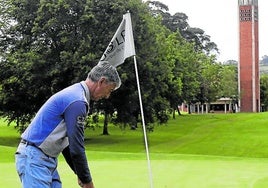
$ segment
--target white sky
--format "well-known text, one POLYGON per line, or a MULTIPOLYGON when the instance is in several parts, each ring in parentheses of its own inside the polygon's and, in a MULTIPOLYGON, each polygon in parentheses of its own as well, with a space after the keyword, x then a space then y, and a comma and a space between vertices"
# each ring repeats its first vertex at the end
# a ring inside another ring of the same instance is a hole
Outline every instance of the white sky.
MULTIPOLYGON (((172 15, 177 12, 181 12, 185 13, 188 17, 188 24, 192 27, 197 27, 205 31, 205 34, 209 35, 212 42, 216 43, 220 51, 220 55, 218 56, 218 60, 222 62, 228 60, 238 60, 239 46, 238 47, 239 42, 238 33, 239 29, 238 20, 238 0, 157 0, 163 3, 169 7, 169 11, 172 15)), ((268 55, 268 0, 258 0, 259 14, 259 58, 261 59, 263 55, 268 55)))

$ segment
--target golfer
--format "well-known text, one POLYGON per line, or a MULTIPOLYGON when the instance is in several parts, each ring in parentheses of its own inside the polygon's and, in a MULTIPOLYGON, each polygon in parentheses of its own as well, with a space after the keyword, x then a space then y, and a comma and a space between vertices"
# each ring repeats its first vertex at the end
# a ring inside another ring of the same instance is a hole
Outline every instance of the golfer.
POLYGON ((84 188, 94 188, 93 182, 85 153, 84 142, 84 127, 86 118, 89 108, 89 104, 90 100, 96 101, 103 98, 108 98, 112 91, 120 87, 121 81, 116 68, 109 64, 109 62, 99 62, 89 73, 86 80, 68 87, 60 91, 49 98, 39 110, 35 117, 25 131, 21 136, 21 141, 18 147, 15 155, 16 163, 16 169, 20 178, 23 188, 61 188, 62 184, 57 169, 57 158, 61 151, 65 159, 78 178, 78 184, 84 188))

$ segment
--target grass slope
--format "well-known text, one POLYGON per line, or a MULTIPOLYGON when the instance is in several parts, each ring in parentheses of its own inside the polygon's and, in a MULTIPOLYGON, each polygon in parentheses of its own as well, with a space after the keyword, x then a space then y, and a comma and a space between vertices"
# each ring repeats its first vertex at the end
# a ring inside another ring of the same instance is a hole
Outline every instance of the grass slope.
MULTIPOLYGON (((151 153, 160 153, 191 154, 210 155, 252 157, 268 157, 268 113, 248 114, 239 113, 239 114, 185 115, 172 120, 166 125, 156 126, 154 132, 147 133, 151 153)), ((87 149, 90 151, 107 151, 130 152, 144 152, 143 137, 142 130, 133 131, 127 130, 123 131, 119 131, 117 127, 110 127, 110 136, 100 136, 101 130, 91 131, 87 131, 87 149)))
MULTIPOLYGON (((170 121, 167 125, 156 126, 153 132, 148 133, 149 146, 154 186, 156 188, 231 188, 264 188, 268 187, 268 136, 267 131, 268 113, 244 113, 237 114, 184 115, 170 121)), ((95 182, 96 187, 100 188, 105 187, 113 188, 122 187, 136 188, 137 187, 144 188, 149 187, 148 172, 146 157, 144 152, 143 135, 141 128, 135 131, 125 130, 120 130, 118 127, 110 126, 109 131, 111 136, 101 136, 102 128, 97 128, 94 130, 86 130, 86 146, 87 154, 95 182)), ((0 187, 20 187, 20 183, 15 171, 14 158, 14 153, 19 140, 19 135, 13 127, 0 126, 0 187)), ((76 183, 76 178, 71 171, 60 155, 59 162, 59 169, 63 182, 63 187, 78 187, 76 183)), ((5 123, 0 121, 0 125, 5 123)))

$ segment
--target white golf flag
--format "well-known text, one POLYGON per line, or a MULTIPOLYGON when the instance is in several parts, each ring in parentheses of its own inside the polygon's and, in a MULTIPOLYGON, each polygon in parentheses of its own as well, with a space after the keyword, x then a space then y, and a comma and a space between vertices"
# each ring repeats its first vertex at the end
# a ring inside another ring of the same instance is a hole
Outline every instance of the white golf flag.
POLYGON ((123 19, 116 32, 112 39, 101 58, 101 61, 109 61, 112 65, 116 67, 124 62, 125 59, 134 55, 135 55, 135 51, 133 35, 131 19, 130 13, 127 13, 123 15, 123 19))

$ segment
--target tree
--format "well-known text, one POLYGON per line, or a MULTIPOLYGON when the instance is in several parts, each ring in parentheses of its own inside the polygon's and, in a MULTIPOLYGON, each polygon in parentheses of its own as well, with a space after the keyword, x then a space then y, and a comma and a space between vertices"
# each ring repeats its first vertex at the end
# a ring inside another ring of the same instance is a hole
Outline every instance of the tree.
POLYGON ((229 65, 223 65, 221 69, 222 69, 221 74, 221 81, 220 92, 219 96, 227 97, 231 97, 230 98, 234 96, 238 97, 238 75, 237 66, 229 65))
POLYGON ((179 51, 183 48, 183 42, 180 42, 180 40, 184 41, 183 40, 179 34, 180 33, 173 33, 164 38, 166 38, 167 39, 162 38, 158 41, 164 46, 160 49, 164 52, 159 54, 162 58, 164 63, 165 62, 169 62, 169 69, 170 67, 172 73, 168 78, 166 82, 168 86, 168 91, 165 92, 164 96, 166 97, 170 104, 171 110, 172 108, 173 118, 175 118, 175 111, 178 111, 179 114, 178 105, 182 103, 183 101, 180 97, 182 94, 182 86, 183 88, 181 69, 180 64, 179 51))
MULTIPOLYGON (((156 122, 163 123, 167 122, 168 116, 169 102, 165 95, 169 88, 167 82, 172 74, 172 68, 169 68, 171 64, 163 59, 167 54, 161 49, 164 49, 163 42, 170 32, 165 28, 163 27, 158 19, 154 19, 149 13, 144 11, 137 20, 134 18, 134 35, 137 52, 137 58, 143 105, 146 124, 152 124, 156 122)), ((137 127, 137 123, 140 122, 140 109, 139 105, 135 72, 132 60, 127 60, 119 69, 122 73, 122 80, 124 81, 123 88, 116 93, 118 100, 115 106, 117 110, 117 115, 116 122, 121 122, 124 124, 129 124, 133 127, 137 127), (128 117, 128 120, 125 118, 128 117)), ((135 15, 140 15, 136 13, 135 15)))
MULTIPOLYGON (((182 81, 182 93, 181 97, 183 101, 184 101, 190 106, 191 104, 196 102, 196 95, 198 94, 200 85, 200 73, 201 63, 199 59, 199 53, 195 52, 194 45, 189 43, 183 40, 183 44, 179 50, 177 56, 178 60, 176 64, 178 68, 178 73, 181 77, 182 81)), ((188 108, 188 112, 191 113, 191 108, 188 108)))
POLYGON ((12 23, 12 19, 10 18, 11 6, 11 1, 9 0, 1 0, 0 3, 0 13, 1 11, 0 18, 0 34, 1 38, 5 35, 5 31, 9 28, 12 23))
POLYGON ((222 63, 225 65, 231 65, 238 66, 238 61, 234 60, 228 60, 222 63))
POLYGON ((260 80, 260 96, 262 111, 267 111, 268 109, 268 96, 267 98, 268 94, 268 75, 261 75, 260 80))
POLYGON ((169 29, 174 32, 180 32, 181 36, 187 40, 189 42, 193 42, 195 45, 195 50, 204 52, 208 55, 214 55, 219 53, 219 51, 216 44, 210 40, 210 36, 205 34, 205 33, 202 29, 194 27, 191 27, 188 23, 188 16, 184 13, 178 12, 173 15, 172 15, 167 11, 169 11, 168 6, 164 4, 157 1, 149 1, 147 2, 149 6, 150 8, 151 6, 151 13, 155 16, 161 16, 162 20, 162 24, 166 26, 169 29))
MULTIPOLYGON (((144 112, 147 124, 157 121, 166 121, 167 115, 162 114, 165 112, 168 105, 167 101, 160 97, 159 96, 159 86, 166 84, 161 80, 170 74, 165 74, 166 68, 159 70, 159 66, 165 66, 165 64, 161 64, 156 60, 158 45, 159 45, 156 40, 157 34, 167 31, 161 24, 159 20, 155 20, 149 13, 146 5, 136 0, 131 1, 111 1, 107 2, 99 1, 94 2, 94 6, 90 9, 94 14, 95 22, 92 27, 97 34, 106 31, 107 35, 101 35, 107 38, 98 38, 98 42, 103 41, 102 44, 106 44, 99 47, 101 56, 107 45, 110 41, 119 24, 122 19, 122 15, 128 10, 132 13, 132 19, 139 71, 144 107, 145 105, 144 112), (154 75, 158 75, 159 80, 153 78, 154 75), (100 25, 101 22, 108 24, 100 25), (156 98, 158 99, 157 104, 156 103, 156 98), (107 23, 108 19, 110 22, 107 23)), ((109 100, 110 101, 101 102, 97 104, 100 113, 103 113, 106 118, 113 117, 113 121, 118 124, 129 125, 134 128, 140 120, 140 108, 138 99, 137 86, 135 72, 133 64, 133 59, 127 59, 125 63, 119 67, 118 70, 121 74, 123 84, 119 90, 114 92, 109 100), (116 116, 111 116, 115 113, 116 111, 116 116)))
MULTIPOLYGON (((98 61, 122 19, 122 15, 129 10, 133 13, 132 19, 137 55, 143 100, 145 108, 144 110, 147 123, 166 122, 168 117, 169 101, 165 96, 169 88, 176 88, 171 81, 172 75, 172 68, 168 68, 174 63, 165 62, 161 57, 169 54, 164 53, 158 54, 158 50, 163 49, 162 40, 171 32, 162 26, 159 19, 155 19, 148 11, 147 6, 138 0, 115 0, 107 2, 101 1, 73 1, 69 0, 57 1, 39 1, 27 0, 23 1, 13 0, 10 15, 15 24, 8 29, 1 45, 2 52, 6 54, 6 58, 1 63, 2 70, 8 70, 0 73, 2 80, 0 102, 3 116, 7 117, 10 121, 15 121, 24 128, 39 108, 52 94, 73 83, 85 78, 86 74, 98 61)), ((121 89, 114 93, 111 100, 96 104, 98 113, 104 113, 107 118, 117 111, 116 121, 120 123, 135 125, 140 121, 140 113, 134 67, 130 59, 118 68, 124 83, 121 89)))
POLYGON ((90 51, 90 41, 88 28, 90 28, 91 22, 91 15, 83 16, 86 5, 85 1, 73 2, 75 1, 34 1, 30 0, 24 1, 18 1, 14 0, 11 5, 12 7, 10 14, 15 24, 7 30, 5 35, 1 44, 1 50, 8 49, 8 51, 4 51, 6 58, 1 62, 1 70, 8 70, 5 72, 1 72, 2 83, 1 88, 1 99, 2 115, 8 118, 9 121, 16 121, 18 126, 21 125, 21 131, 26 124, 49 96, 57 91, 70 84, 85 77, 84 72, 90 69, 90 65, 93 66, 94 55, 90 51))
MULTIPOLYGON (((21 124, 23 129, 41 106, 52 94, 69 85, 85 78, 87 73, 99 60, 115 32, 122 19, 122 15, 129 10, 132 14, 132 19, 139 74, 146 125, 167 122, 171 108, 174 112, 180 102, 185 100, 189 103, 194 101, 199 90, 200 82, 201 54, 205 56, 204 52, 196 49, 194 43, 188 41, 178 32, 174 32, 163 26, 162 18, 151 14, 147 5, 139 0, 86 1, 88 0, 76 1, 68 0, 54 1, 12 0, 9 16, 14 20, 14 25, 6 29, 0 48, 5 55, 1 63, 1 70, 8 70, 1 72, 0 103, 2 114, 11 121, 16 121, 18 126, 21 124)), ((103 113, 105 118, 103 134, 108 134, 108 120, 112 119, 115 123, 136 128, 141 120, 141 115, 133 60, 129 58, 125 63, 118 68, 123 83, 120 89, 114 92, 109 101, 100 101, 94 104, 96 109, 93 114, 103 113)), ((168 7, 164 7, 163 11, 168 7)))
POLYGON ((219 97, 219 93, 222 79, 222 74, 221 65, 214 61, 216 60, 212 58, 204 58, 207 60, 202 61, 201 73, 202 77, 202 85, 201 83, 202 89, 202 95, 206 97, 201 100, 201 101, 209 103, 214 101, 219 97))

